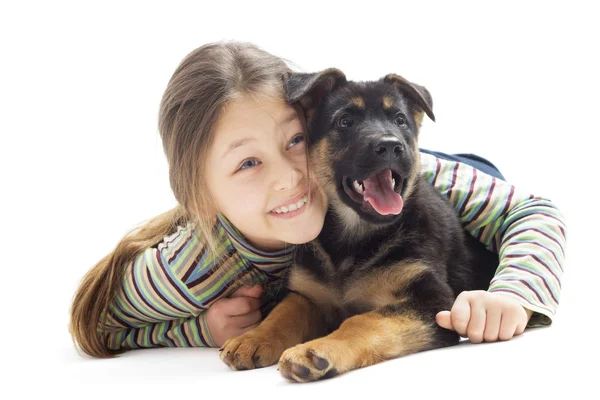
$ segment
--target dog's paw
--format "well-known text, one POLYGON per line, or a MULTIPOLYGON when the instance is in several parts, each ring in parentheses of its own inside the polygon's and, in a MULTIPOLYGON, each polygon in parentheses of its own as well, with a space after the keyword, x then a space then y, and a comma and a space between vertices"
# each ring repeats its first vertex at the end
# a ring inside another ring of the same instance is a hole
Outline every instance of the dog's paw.
POLYGON ((284 350, 282 343, 273 336, 266 334, 255 328, 239 336, 227 340, 220 351, 220 357, 222 361, 234 370, 245 370, 265 367, 273 365, 277 362, 284 350))
POLYGON ((338 370, 330 361, 325 352, 318 349, 318 340, 311 342, 302 344, 286 350, 282 355, 279 361, 279 370, 281 374, 286 380, 294 382, 309 382, 333 377, 338 375, 338 370))

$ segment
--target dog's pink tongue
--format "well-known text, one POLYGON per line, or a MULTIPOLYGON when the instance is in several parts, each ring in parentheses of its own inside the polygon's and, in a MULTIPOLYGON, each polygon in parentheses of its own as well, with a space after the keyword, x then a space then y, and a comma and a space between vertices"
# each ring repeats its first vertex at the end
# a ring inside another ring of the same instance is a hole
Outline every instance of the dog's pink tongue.
POLYGON ((363 182, 365 189, 363 195, 364 200, 369 202, 374 209, 381 215, 395 214, 396 215, 400 213, 403 207, 403 200, 401 196, 392 189, 392 174, 391 170, 386 170, 378 173, 363 182))

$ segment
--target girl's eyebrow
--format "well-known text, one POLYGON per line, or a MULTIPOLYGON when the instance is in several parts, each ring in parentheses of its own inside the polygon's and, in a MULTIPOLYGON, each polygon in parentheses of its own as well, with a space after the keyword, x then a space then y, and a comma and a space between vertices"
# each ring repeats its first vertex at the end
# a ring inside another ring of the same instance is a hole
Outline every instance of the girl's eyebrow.
MULTIPOLYGON (((223 153, 222 157, 224 157, 231 151, 247 143, 252 141, 256 141, 256 139, 251 137, 242 138, 231 142, 227 148, 223 153)), ((294 110, 288 114, 280 121, 280 125, 288 124, 298 118, 296 111, 294 110)))
POLYGON ((232 142, 230 144, 224 152, 222 156, 223 157, 224 157, 231 151, 247 143, 252 141, 256 141, 256 139, 251 137, 247 137, 245 138, 239 139, 232 142))

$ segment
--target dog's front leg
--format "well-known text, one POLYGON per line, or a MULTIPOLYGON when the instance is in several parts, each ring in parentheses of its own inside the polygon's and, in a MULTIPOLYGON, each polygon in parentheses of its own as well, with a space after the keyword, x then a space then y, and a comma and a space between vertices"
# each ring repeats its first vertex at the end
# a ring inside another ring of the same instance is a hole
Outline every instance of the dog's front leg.
POLYGON ((318 309, 305 297, 295 293, 290 293, 276 306, 259 326, 225 342, 220 356, 223 361, 233 369, 242 370, 265 367, 276 364, 284 350, 291 347, 324 334, 325 330, 322 316, 318 309))
POLYGON ((419 313, 408 307, 404 302, 389 305, 373 311, 351 317, 343 322, 339 329, 327 336, 296 346, 285 351, 279 362, 280 372, 288 381, 307 382, 332 377, 344 372, 378 363, 382 361, 429 349, 451 345, 458 343, 460 337, 454 332, 445 330, 436 325, 433 315, 419 313))

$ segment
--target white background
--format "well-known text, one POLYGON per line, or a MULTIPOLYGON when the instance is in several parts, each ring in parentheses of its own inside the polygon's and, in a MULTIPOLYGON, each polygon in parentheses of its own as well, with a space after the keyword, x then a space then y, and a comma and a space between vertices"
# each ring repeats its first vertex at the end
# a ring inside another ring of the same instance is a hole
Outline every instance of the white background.
POLYGON ((597 230, 598 91, 600 87, 598 53, 598 12, 593 2, 477 2, 372 1, 348 2, 216 2, 165 2, 160 5, 148 2, 2 2, 0 9, 0 163, 1 179, 2 306, 3 392, 20 399, 32 393, 70 398, 114 398, 184 396, 191 398, 244 398, 353 396, 473 398, 575 395, 596 392, 598 327, 595 295, 598 285, 597 230), (114 360, 93 360, 76 354, 67 331, 68 307, 79 280, 131 227, 176 205, 168 181, 168 170, 157 130, 158 105, 165 85, 181 59, 196 47, 220 39, 252 41, 271 53, 293 61, 301 72, 336 66, 354 80, 377 79, 392 71, 427 87, 432 94, 437 123, 424 123, 421 147, 448 152, 474 152, 493 161, 513 185, 553 200, 566 215, 569 230, 566 271, 560 307, 551 328, 531 330, 512 342, 480 345, 464 344, 395 360, 317 384, 291 385, 284 382, 274 368, 234 373, 218 360, 216 349, 157 349, 131 352, 114 360))

